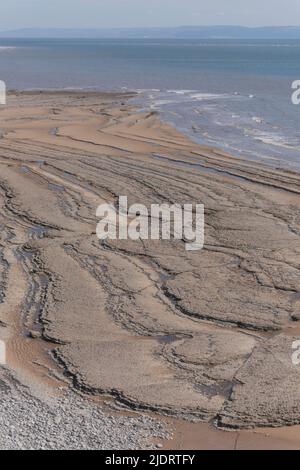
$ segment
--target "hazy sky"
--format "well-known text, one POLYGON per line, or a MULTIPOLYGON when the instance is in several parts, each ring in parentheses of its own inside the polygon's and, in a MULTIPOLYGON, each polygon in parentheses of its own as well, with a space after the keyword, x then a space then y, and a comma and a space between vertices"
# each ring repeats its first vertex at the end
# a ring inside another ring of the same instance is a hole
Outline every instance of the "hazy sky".
POLYGON ((300 0, 1 0, 0 26, 1 30, 29 27, 51 27, 86 28, 152 26, 169 26, 184 25, 239 24, 251 26, 268 25, 300 25, 300 0))

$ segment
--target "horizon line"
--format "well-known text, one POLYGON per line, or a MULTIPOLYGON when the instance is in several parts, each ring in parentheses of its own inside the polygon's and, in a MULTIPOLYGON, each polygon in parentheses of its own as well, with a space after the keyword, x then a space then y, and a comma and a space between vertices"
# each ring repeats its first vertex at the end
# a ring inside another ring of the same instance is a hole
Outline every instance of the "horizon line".
POLYGON ((38 31, 49 30, 56 30, 60 31, 63 30, 67 31, 78 30, 86 31, 109 30, 114 30, 147 29, 164 29, 187 28, 233 28, 256 29, 274 29, 274 28, 278 29, 287 28, 287 29, 300 28, 300 23, 296 25, 270 25, 250 26, 239 24, 216 24, 204 25, 200 24, 196 25, 190 25, 188 24, 184 25, 162 26, 115 26, 105 27, 101 26, 97 27, 65 27, 45 26, 41 27, 37 26, 24 27, 5 29, 0 30, 1 33, 6 32, 17 31, 40 30, 38 31))

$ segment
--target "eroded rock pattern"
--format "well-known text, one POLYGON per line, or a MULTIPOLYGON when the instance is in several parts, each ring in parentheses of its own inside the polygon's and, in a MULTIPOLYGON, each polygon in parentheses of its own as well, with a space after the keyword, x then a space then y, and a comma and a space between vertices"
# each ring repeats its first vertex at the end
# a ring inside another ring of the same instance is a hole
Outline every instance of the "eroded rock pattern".
POLYGON ((7 341, 11 363, 35 362, 40 352, 34 345, 46 345, 53 358, 52 368, 59 365, 75 386, 88 393, 113 395, 118 403, 137 409, 148 409, 176 416, 213 422, 222 427, 276 426, 299 423, 300 368, 292 364, 292 344, 300 330, 296 320, 300 319, 300 207, 300 176, 235 159, 218 151, 198 146, 159 121, 154 114, 137 113, 123 95, 60 93, 26 94, 10 95, 8 107, 1 110, 0 171, 0 306, 1 334, 7 341), (117 204, 118 195, 128 196, 129 203, 205 203, 206 229, 204 251, 187 252, 182 241, 150 241, 110 240, 100 243, 96 236, 96 207, 103 202, 117 204))

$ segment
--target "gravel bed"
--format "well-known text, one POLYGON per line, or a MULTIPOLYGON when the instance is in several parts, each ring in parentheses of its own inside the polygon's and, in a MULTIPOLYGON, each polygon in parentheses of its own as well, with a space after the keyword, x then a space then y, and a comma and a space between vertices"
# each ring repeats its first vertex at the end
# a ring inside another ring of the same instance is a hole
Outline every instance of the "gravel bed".
POLYGON ((146 416, 140 415, 129 417, 118 414, 112 416, 102 410, 99 406, 71 391, 65 392, 62 397, 53 397, 41 400, 31 395, 26 388, 16 382, 12 377, 6 373, 0 375, 0 450, 28 450, 49 449, 56 450, 64 449, 68 450, 76 449, 127 450, 148 448, 156 448, 152 438, 168 438, 168 433, 164 426, 159 420, 146 416))

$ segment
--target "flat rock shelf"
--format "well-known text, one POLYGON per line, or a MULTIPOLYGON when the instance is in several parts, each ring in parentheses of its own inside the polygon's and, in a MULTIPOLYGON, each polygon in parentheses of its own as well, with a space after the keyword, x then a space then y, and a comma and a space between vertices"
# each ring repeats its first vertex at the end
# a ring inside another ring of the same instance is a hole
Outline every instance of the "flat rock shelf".
MULTIPOLYGON (((1 404, 5 393, 18 395, 15 405, 17 415, 24 386, 32 401, 25 404, 34 419, 35 400, 54 394, 61 408, 66 407, 66 421, 77 401, 94 417, 89 400, 110 397, 114 407, 135 413, 132 423, 141 429, 124 446, 140 448, 168 435, 163 416, 206 423, 220 429, 233 430, 300 425, 300 367, 292 364, 292 345, 300 333, 300 235, 300 175, 236 158, 217 149, 199 146, 160 120, 154 112, 139 112, 130 102, 131 94, 52 92, 9 93, 7 106, 0 110, 0 271, 0 338, 7 343, 7 364, 1 372, 1 404), (129 204, 200 203, 205 204, 205 245, 202 251, 188 253, 182 240, 108 240, 100 243, 96 236, 96 208, 103 203, 116 204, 120 195, 127 196, 129 204)), ((99 405, 99 414, 91 419, 87 432, 100 432, 99 419, 106 416, 99 405)), ((0 446, 36 446, 19 435, 18 441, 0 440, 0 446)), ((108 443, 91 437, 86 447, 109 447, 108 443)), ((109 448, 120 447, 120 440, 112 440, 109 448)), ((121 415, 112 424, 121 429, 121 415)), ((41 440, 40 447, 47 447, 47 441, 41 440)), ((57 414, 48 422, 51 428, 57 414)))

